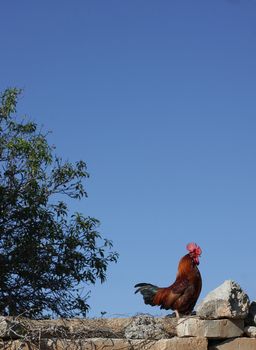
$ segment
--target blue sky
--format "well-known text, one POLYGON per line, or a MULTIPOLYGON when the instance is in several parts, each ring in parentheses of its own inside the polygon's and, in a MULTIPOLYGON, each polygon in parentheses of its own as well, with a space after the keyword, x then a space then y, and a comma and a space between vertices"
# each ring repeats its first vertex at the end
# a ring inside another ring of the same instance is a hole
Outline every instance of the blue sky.
POLYGON ((185 254, 185 245, 191 241, 197 242, 203 250, 200 267, 203 279, 202 297, 225 280, 231 278, 240 283, 252 300, 256 298, 256 288, 254 263, 256 242, 256 70, 256 1, 250 0, 193 0, 93 0, 55 1, 10 0, 1 2, 0 15, 0 89, 15 85, 25 90, 19 106, 20 113, 25 113, 52 133, 49 140, 56 145, 58 154, 71 161, 81 159, 86 160, 91 177, 86 183, 89 198, 79 203, 69 202, 72 209, 101 219, 101 234, 113 240, 115 249, 121 254, 118 263, 109 267, 107 283, 98 284, 92 289, 90 317, 99 316, 102 310, 109 316, 121 315, 130 316, 142 311, 164 316, 167 312, 144 305, 141 297, 133 294, 133 284, 140 282, 148 282, 167 287, 174 279, 179 258, 185 254))

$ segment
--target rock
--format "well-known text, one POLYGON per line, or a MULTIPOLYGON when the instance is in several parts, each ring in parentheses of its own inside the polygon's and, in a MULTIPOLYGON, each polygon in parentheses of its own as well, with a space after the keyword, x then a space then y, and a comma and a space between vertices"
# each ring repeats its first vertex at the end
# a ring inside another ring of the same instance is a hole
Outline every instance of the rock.
POLYGON ((219 343, 210 345, 209 348, 209 350, 255 350, 256 348, 256 339, 250 338, 238 338, 230 340, 229 340, 219 343))
POLYGON ((28 342, 17 341, 7 342, 1 344, 3 350, 15 350, 19 349, 26 350, 38 350, 39 348, 47 350, 97 350, 139 350, 143 349, 148 350, 198 350, 207 350, 208 343, 206 338, 179 338, 175 337, 170 339, 162 339, 157 341, 141 340, 114 339, 104 338, 80 339, 75 340, 63 339, 42 339, 40 344, 32 344, 28 342))
POLYGON ((139 315, 134 318, 130 324, 126 327, 125 332, 125 337, 128 339, 158 339, 169 338, 169 336, 165 330, 164 331, 163 322, 159 319, 157 319, 149 315, 139 315))
POLYGON ((244 329, 246 335, 249 337, 254 338, 256 338, 256 327, 254 326, 249 326, 245 327, 245 331, 244 329))
POLYGON ((256 326, 256 301, 252 301, 249 308, 249 313, 245 321, 247 325, 256 326))
POLYGON ((178 337, 188 337, 186 336, 195 337, 205 337, 211 339, 227 338, 238 337, 242 335, 244 331, 244 320, 231 320, 227 319, 213 320, 206 320, 200 319, 196 317, 189 317, 187 318, 182 318, 178 321, 177 332, 178 337))
POLYGON ((217 319, 221 318, 240 319, 244 319, 248 315, 250 302, 247 295, 236 282, 230 280, 226 280, 225 282, 207 295, 197 308, 197 316, 207 319, 217 319))

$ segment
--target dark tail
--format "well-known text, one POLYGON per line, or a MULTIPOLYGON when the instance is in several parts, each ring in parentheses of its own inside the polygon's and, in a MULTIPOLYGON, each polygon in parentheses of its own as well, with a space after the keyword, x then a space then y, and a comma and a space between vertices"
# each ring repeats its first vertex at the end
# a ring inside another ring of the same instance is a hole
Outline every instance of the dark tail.
POLYGON ((135 294, 139 292, 142 294, 145 304, 148 304, 153 306, 155 305, 153 301, 154 298, 156 294, 159 289, 160 288, 156 286, 148 283, 140 283, 133 286, 138 289, 136 289, 135 294))

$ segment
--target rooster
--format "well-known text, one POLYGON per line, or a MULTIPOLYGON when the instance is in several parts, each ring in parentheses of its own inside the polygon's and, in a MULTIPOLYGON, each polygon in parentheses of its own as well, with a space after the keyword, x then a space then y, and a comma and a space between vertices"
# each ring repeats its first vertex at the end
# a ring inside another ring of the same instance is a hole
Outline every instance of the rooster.
POLYGON ((135 293, 141 292, 145 303, 153 306, 159 305, 161 309, 171 309, 175 311, 177 318, 179 318, 180 314, 185 315, 191 314, 194 307, 200 294, 202 286, 202 281, 200 272, 197 266, 199 265, 199 258, 202 252, 201 248, 196 243, 189 243, 186 247, 189 253, 182 257, 179 263, 175 282, 170 286, 166 288, 161 288, 148 283, 140 283, 135 285, 136 290, 135 293))

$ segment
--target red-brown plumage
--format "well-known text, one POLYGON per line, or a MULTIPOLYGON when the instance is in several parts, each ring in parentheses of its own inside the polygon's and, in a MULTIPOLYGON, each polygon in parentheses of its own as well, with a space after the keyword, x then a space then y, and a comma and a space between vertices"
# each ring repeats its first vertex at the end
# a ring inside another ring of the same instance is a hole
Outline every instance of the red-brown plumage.
POLYGON ((176 310, 180 313, 185 315, 191 313, 196 303, 201 291, 202 283, 201 275, 197 266, 199 263, 199 257, 201 254, 201 249, 195 243, 190 243, 187 247, 189 253, 182 257, 179 263, 175 282, 170 286, 166 288, 160 288, 154 285, 143 283, 138 284, 134 287, 138 288, 135 293, 139 292, 143 295, 145 303, 153 306, 157 305, 164 309, 169 309, 176 310))

